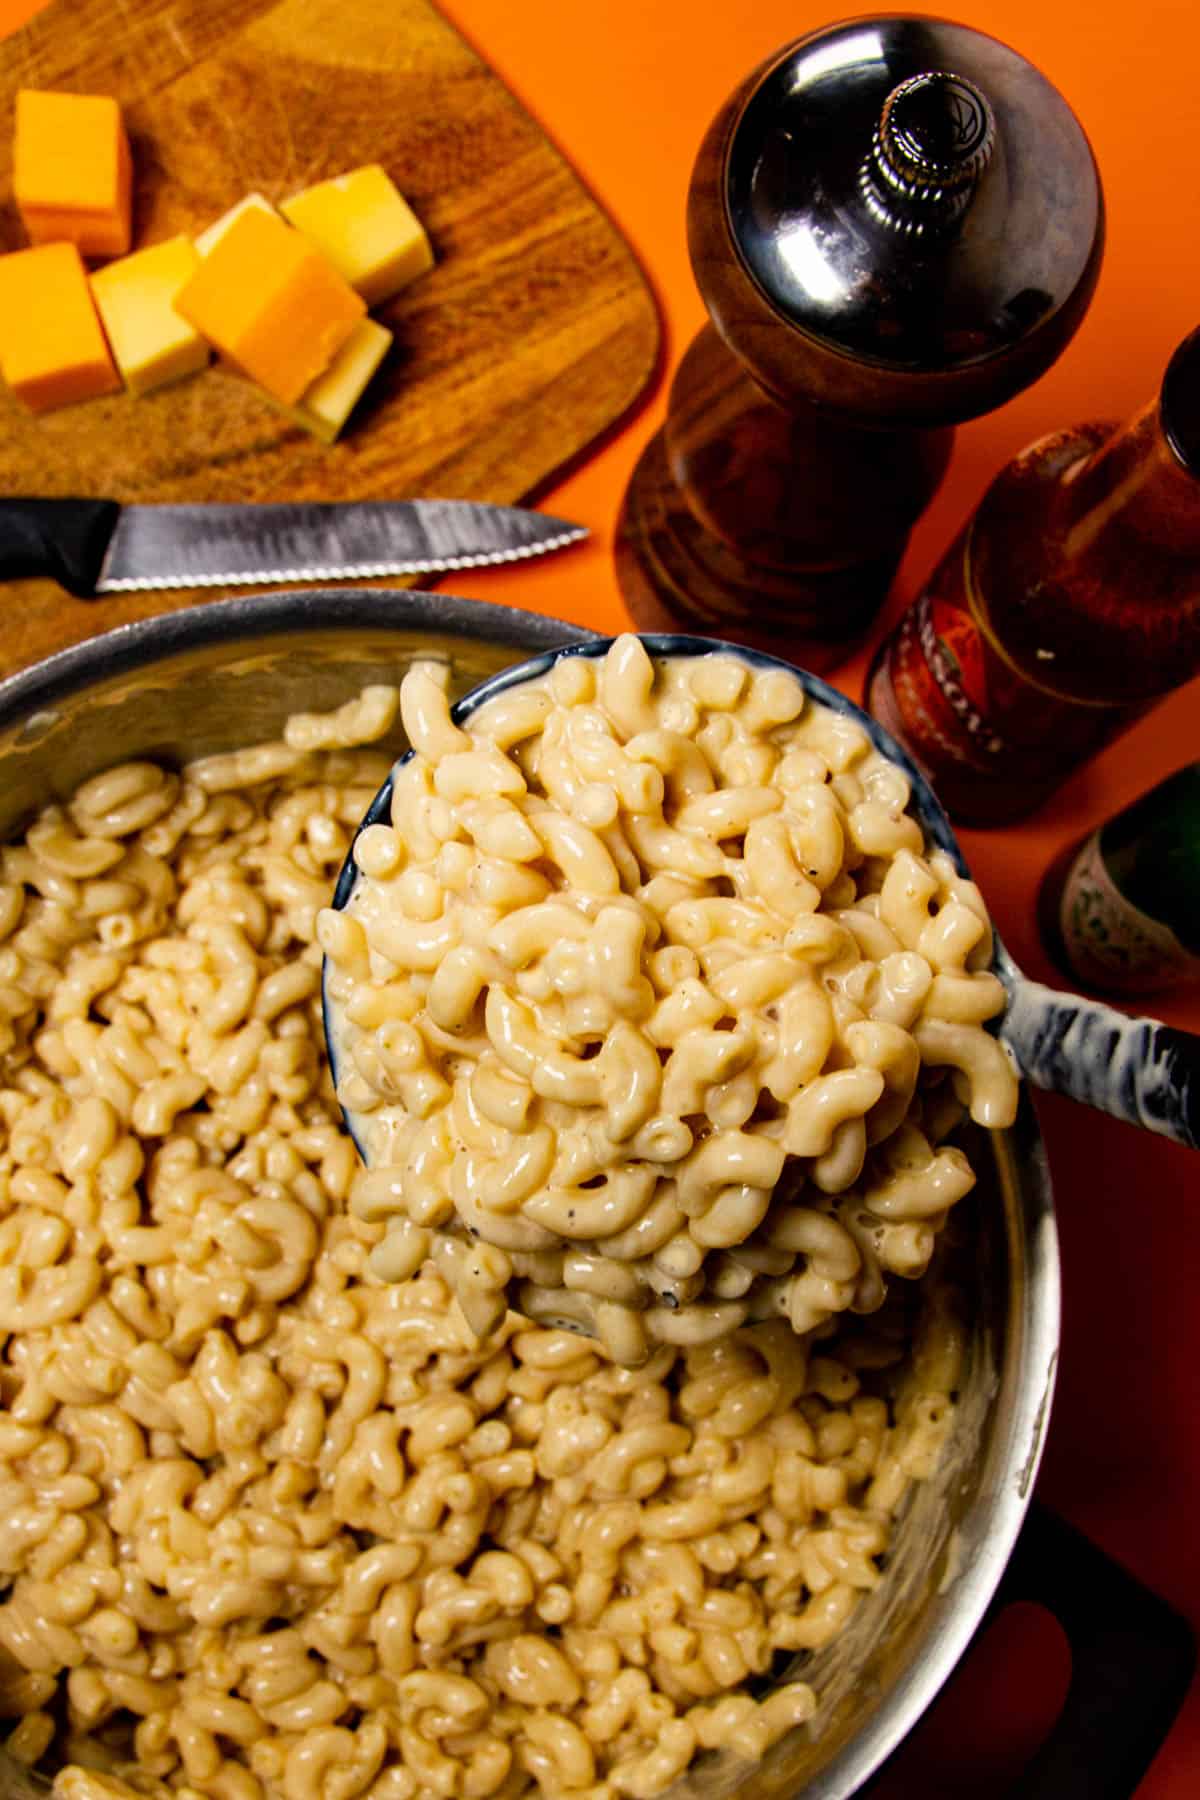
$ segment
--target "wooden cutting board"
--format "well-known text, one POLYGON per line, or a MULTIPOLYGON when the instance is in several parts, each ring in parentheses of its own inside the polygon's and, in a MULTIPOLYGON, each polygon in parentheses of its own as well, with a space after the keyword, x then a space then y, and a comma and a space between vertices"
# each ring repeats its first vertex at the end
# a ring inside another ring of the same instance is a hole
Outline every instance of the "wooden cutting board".
MULTIPOLYGON (((395 333, 395 345, 341 441, 328 448, 287 422, 253 386, 222 366, 138 400, 124 394, 34 418, 0 390, 0 494, 108 496, 122 501, 327 499, 444 496, 519 502, 578 454, 635 401, 655 366, 659 331, 654 301, 627 245, 529 115, 428 0, 56 0, 0 48, 0 83, 9 103, 0 117, 0 249, 18 249, 25 241, 11 197, 11 103, 18 85, 115 94, 122 101, 135 159, 134 246, 201 229, 254 188, 279 201, 307 184, 367 162, 381 161, 427 227, 438 259, 433 271, 376 313, 395 333)), ((1 593, 0 674, 113 625, 212 597, 212 590, 116 596, 86 606, 45 582, 20 582, 1 593)))

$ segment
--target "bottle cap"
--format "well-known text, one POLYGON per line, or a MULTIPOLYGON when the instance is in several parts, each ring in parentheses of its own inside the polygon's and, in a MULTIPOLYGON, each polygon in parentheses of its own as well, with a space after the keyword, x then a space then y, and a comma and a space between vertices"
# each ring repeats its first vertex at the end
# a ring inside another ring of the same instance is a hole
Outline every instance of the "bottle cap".
POLYGON ((1020 386, 1047 366, 1081 318, 1098 272, 1103 235, 1103 193, 1087 138, 1061 95, 1026 59, 986 34, 933 17, 863 17, 816 32, 793 44, 753 77, 725 142, 723 173, 727 230, 742 266, 774 313, 834 353, 888 369, 940 377, 994 359, 1023 358, 1030 367, 1020 386), (1045 355, 1030 345, 1045 336, 1045 355))
POLYGON ((1180 344, 1172 356, 1163 379, 1160 396, 1160 414, 1164 436, 1181 465, 1193 476, 1200 480, 1200 329, 1196 329, 1180 344))

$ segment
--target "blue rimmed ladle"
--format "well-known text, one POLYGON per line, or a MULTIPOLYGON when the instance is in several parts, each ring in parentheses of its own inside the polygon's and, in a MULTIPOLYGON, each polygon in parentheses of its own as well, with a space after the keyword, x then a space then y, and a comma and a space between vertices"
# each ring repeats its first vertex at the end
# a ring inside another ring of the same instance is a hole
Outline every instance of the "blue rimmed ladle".
MULTIPOLYGON (((1193 1148, 1200 1146, 1200 1037, 1147 1018, 1132 1017, 1097 1000, 1055 990, 1024 975, 994 932, 993 970, 1009 995, 1005 1012, 990 1027, 1009 1048, 1021 1075, 1035 1087, 1063 1094, 1108 1114, 1193 1148)), ((644 634, 641 640, 652 659, 695 657, 715 653, 734 656, 757 671, 781 671, 799 680, 810 699, 858 723, 881 753, 904 771, 913 786, 908 812, 919 821, 928 843, 947 852, 964 877, 970 872, 950 822, 922 773, 882 726, 840 692, 814 676, 768 654, 720 640, 672 634, 644 634)), ((544 653, 493 675, 458 700, 451 711, 454 722, 463 726, 478 708, 509 689, 545 676, 560 658, 601 658, 614 640, 598 637, 544 653)), ((360 830, 377 823, 390 823, 394 768, 367 810, 360 830)), ((332 902, 335 909, 345 908, 360 876, 352 848, 339 874, 332 902)), ((328 986, 323 993, 326 1038, 335 1081, 337 1068, 328 986)), ((346 1121, 362 1151, 352 1117, 346 1121)))

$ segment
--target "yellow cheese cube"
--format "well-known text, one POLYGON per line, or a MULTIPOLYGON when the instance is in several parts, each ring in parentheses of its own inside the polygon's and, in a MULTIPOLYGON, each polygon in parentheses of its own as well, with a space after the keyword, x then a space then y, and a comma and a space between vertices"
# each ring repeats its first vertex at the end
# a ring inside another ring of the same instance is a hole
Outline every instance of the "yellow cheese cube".
POLYGON ((78 249, 71 243, 56 243, 0 256, 0 374, 28 408, 37 412, 120 390, 120 383, 111 360, 78 249))
POLYGON ((239 368, 284 405, 292 405, 328 366, 366 312, 365 304, 311 244, 277 218, 255 208, 243 211, 200 263, 175 300, 176 310, 239 368))
POLYGON ((13 191, 30 243, 72 242, 86 256, 124 255, 130 244, 132 162, 119 107, 114 98, 24 89, 17 92, 13 160, 13 191))
POLYGON ((312 241, 373 308, 433 266, 433 253, 425 231, 382 167, 376 163, 316 184, 281 204, 280 211, 299 230, 312 241))
POLYGON ((201 258, 206 257, 235 222, 244 212, 256 210, 263 212, 274 218, 278 217, 277 211, 261 193, 251 192, 194 238, 195 249, 201 258))
POLYGON ((174 300, 200 262, 190 239, 181 235, 112 263, 90 276, 92 293, 120 373, 131 393, 141 394, 202 369, 210 358, 208 342, 174 310, 174 300))
POLYGON ((392 333, 372 318, 364 318, 325 372, 307 389, 296 406, 287 410, 294 420, 326 443, 333 443, 392 343, 392 333))

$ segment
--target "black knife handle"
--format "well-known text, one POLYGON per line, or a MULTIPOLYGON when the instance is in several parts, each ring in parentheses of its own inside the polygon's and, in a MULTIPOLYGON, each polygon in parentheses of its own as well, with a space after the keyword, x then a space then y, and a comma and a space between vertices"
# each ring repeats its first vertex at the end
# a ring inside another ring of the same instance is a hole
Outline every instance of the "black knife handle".
POLYGON ((119 516, 120 506, 114 501, 70 498, 59 499, 11 498, 0 500, 0 581, 46 576, 78 598, 94 598, 105 555, 119 516))

